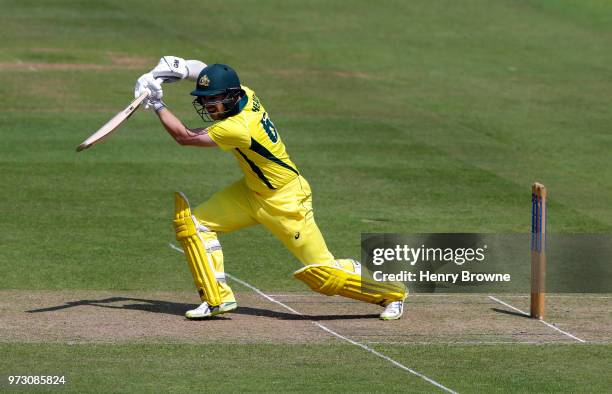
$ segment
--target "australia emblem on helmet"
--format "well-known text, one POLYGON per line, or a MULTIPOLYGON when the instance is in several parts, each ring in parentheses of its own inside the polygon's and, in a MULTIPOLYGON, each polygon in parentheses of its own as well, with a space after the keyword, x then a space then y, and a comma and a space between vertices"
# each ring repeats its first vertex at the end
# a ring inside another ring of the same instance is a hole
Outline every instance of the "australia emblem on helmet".
POLYGON ((210 78, 209 80, 208 75, 203 75, 199 80, 199 85, 203 86, 204 87, 208 87, 210 83, 210 78))
POLYGON ((241 86, 240 81, 236 72, 232 68, 227 65, 221 64, 212 64, 204 68, 200 73, 198 77, 196 89, 190 93, 194 96, 213 96, 222 93, 228 93, 233 90, 240 90, 241 86))

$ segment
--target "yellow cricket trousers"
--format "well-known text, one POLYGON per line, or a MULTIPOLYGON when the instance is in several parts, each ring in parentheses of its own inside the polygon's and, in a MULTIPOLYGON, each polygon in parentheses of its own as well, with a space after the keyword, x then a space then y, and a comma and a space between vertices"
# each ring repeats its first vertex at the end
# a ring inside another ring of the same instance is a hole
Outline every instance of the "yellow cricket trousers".
MULTIPOLYGON (((335 257, 329 252, 322 235, 314 219, 311 188, 305 178, 298 176, 281 188, 263 194, 255 192, 248 188, 244 178, 213 195, 210 199, 196 207, 192 212, 200 223, 211 231, 202 234, 207 242, 217 239, 217 232, 225 233, 261 223, 284 244, 304 265, 322 263, 332 263, 335 257)), ((220 283, 221 302, 228 302, 236 300, 228 284, 220 283)), ((222 251, 220 249, 212 253, 216 271, 224 272, 222 251)))

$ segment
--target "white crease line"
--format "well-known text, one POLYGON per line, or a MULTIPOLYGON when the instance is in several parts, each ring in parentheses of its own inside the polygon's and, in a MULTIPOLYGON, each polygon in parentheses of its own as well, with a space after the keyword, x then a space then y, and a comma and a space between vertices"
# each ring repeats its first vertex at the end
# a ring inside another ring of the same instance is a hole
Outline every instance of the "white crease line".
MULTIPOLYGON (((529 345, 532 346, 581 346, 578 342, 545 341, 547 342, 530 341, 521 342, 513 341, 501 341, 479 342, 478 341, 452 342, 447 341, 443 342, 400 342, 370 341, 365 341, 365 343, 369 344, 413 346, 424 345, 430 346, 430 345, 453 346, 455 345, 460 346, 490 346, 499 345, 510 346, 508 345, 525 346, 529 345)), ((612 342, 608 341, 589 341, 588 344, 605 345, 610 345, 612 342)))
MULTIPOLYGON (((412 369, 381 353, 359 342, 353 340, 342 335, 315 321, 310 322, 332 335, 340 339, 344 340, 369 352, 416 376, 421 378, 443 390, 450 393, 457 393, 428 377, 412 369)), ((303 314, 279 301, 276 300, 255 287, 231 275, 226 273, 229 278, 254 291, 266 299, 279 305, 292 312, 297 315, 303 316, 303 314)))
MULTIPOLYGON (((417 293, 412 293, 409 298, 437 297, 464 298, 482 297, 484 294, 470 294, 448 293, 433 294, 417 293)), ((579 299, 583 298, 588 299, 612 299, 612 296, 604 296, 580 294, 575 295, 563 294, 551 294, 547 293, 546 298, 566 298, 579 299)), ((324 296, 308 293, 274 293, 269 296, 286 298, 293 297, 301 297, 324 298, 324 296)), ((517 295, 509 294, 503 296, 506 298, 529 298, 529 295, 517 295)), ((357 300, 355 303, 359 303, 357 300)))
MULTIPOLYGON (((552 294, 546 293, 546 298, 565 298, 580 299, 584 298, 595 299, 612 299, 612 296, 591 295, 587 293, 573 294, 552 294)), ((529 298, 531 295, 506 295, 503 297, 510 298, 529 298)))
POLYGON ((303 293, 294 293, 290 294, 286 293, 277 293, 273 294, 270 294, 271 297, 277 297, 288 298, 292 297, 296 298, 301 297, 319 298, 323 298, 323 296, 322 295, 303 293))
POLYGON ((179 252, 184 254, 184 251, 182 249, 171 243, 169 243, 168 246, 173 249, 179 252))
MULTIPOLYGON (((580 342, 585 343, 586 341, 575 336, 574 335, 560 329, 552 324, 549 323, 543 320, 538 320, 538 321, 559 332, 563 334, 580 342)), ((523 311, 490 295, 488 297, 493 300, 520 313, 527 317, 530 317, 530 315, 523 311)))
MULTIPOLYGON (((412 374, 449 393, 457 394, 457 392, 446 387, 432 379, 410 368, 387 356, 371 348, 366 345, 341 335, 316 321, 312 321, 310 322, 332 335, 340 339, 344 340, 369 352, 412 374)), ((250 284, 227 273, 226 274, 227 277, 254 291, 269 301, 277 304, 297 315, 304 316, 303 314, 279 301, 276 300, 250 284)), ((183 253, 185 252, 173 244, 168 245, 173 249, 183 253)))
POLYGON ((431 341, 402 342, 392 341, 363 341, 366 343, 371 344, 394 345, 404 345, 408 346, 419 345, 441 345, 445 346, 454 345, 458 345, 462 346, 469 345, 542 345, 559 344, 559 342, 546 342, 528 341, 524 342, 510 341, 458 341, 454 342, 446 341, 441 341, 437 342, 431 341))

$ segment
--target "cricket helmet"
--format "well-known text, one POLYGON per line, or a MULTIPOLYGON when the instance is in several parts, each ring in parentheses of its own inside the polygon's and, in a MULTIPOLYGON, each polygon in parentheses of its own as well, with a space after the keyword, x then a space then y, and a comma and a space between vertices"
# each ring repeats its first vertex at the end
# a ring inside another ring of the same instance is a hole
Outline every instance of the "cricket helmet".
POLYGON ((203 97, 208 97, 220 95, 225 95, 220 99, 213 102, 207 101, 207 105, 213 105, 219 103, 224 105, 225 111, 220 114, 223 119, 239 112, 237 103, 245 93, 242 89, 238 75, 231 67, 223 64, 212 64, 204 68, 200 73, 196 82, 196 88, 190 94, 196 97, 193 103, 194 107, 204 121, 213 121, 204 103, 203 97))

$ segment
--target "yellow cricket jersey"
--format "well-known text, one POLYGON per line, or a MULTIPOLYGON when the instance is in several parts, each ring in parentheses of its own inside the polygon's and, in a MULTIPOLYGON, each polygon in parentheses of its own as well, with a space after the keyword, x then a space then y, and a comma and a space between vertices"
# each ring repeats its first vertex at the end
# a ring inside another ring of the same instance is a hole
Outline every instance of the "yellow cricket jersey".
POLYGON ((255 192, 264 193, 277 189, 288 183, 299 175, 297 168, 288 155, 285 147, 276 128, 259 100, 253 91, 247 87, 241 86, 246 93, 239 104, 242 109, 239 113, 223 120, 208 128, 208 134, 215 143, 224 150, 232 150, 245 176, 247 186, 255 192))

